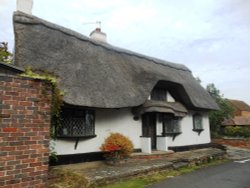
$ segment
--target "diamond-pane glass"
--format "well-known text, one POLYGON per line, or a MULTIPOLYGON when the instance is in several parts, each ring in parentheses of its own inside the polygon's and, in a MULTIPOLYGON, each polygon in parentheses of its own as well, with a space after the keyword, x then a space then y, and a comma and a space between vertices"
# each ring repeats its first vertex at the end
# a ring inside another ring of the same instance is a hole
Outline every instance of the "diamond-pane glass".
POLYGON ((63 109, 62 116, 61 124, 59 128, 58 129, 58 136, 61 137, 77 137, 92 136, 95 134, 94 131, 94 111, 90 110, 86 110, 68 109, 63 109))

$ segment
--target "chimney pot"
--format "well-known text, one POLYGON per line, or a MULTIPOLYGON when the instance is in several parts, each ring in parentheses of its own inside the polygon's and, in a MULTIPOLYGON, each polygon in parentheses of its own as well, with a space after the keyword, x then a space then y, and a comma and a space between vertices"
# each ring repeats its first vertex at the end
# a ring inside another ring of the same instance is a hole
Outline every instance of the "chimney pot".
POLYGON ((101 31, 101 28, 97 27, 96 29, 91 32, 89 36, 90 36, 90 38, 96 41, 104 43, 107 43, 107 37, 105 33, 101 31))

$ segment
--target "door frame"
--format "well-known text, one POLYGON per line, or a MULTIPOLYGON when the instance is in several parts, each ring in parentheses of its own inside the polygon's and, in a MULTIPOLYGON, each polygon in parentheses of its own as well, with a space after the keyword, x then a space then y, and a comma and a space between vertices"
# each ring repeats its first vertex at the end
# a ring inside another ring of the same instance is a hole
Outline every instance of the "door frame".
POLYGON ((152 150, 156 150, 157 148, 157 114, 153 112, 149 112, 151 113, 146 113, 142 115, 142 136, 145 137, 151 138, 151 148, 152 150))

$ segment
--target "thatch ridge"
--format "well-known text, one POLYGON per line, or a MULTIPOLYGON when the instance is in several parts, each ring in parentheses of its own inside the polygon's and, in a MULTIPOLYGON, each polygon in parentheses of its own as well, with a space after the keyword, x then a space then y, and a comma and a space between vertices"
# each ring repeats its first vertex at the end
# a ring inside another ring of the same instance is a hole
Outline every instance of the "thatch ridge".
POLYGON ((22 12, 18 11, 14 13, 14 22, 18 23, 35 25, 39 24, 54 30, 57 30, 65 34, 76 38, 93 44, 94 45, 102 47, 108 50, 115 51, 119 53, 123 53, 129 55, 134 56, 148 60, 149 60, 157 64, 161 64, 168 67, 177 69, 178 70, 188 71, 192 72, 187 67, 181 64, 174 63, 155 58, 141 54, 125 49, 117 47, 114 46, 107 43, 101 43, 91 39, 77 32, 64 27, 49 22, 40 18, 26 14, 22 12), (25 20, 26 17, 29 20, 25 20))

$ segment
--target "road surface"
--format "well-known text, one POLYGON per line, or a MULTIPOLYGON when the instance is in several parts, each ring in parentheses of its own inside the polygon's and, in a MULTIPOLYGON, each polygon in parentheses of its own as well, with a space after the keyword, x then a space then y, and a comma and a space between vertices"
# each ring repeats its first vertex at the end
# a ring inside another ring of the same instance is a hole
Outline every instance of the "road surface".
POLYGON ((159 183, 150 186, 147 188, 250 188, 250 163, 249 152, 245 152, 244 155, 241 152, 241 157, 240 159, 238 150, 235 154, 238 158, 226 163, 216 166, 211 166, 207 168, 202 169, 186 174, 167 179, 159 183))

